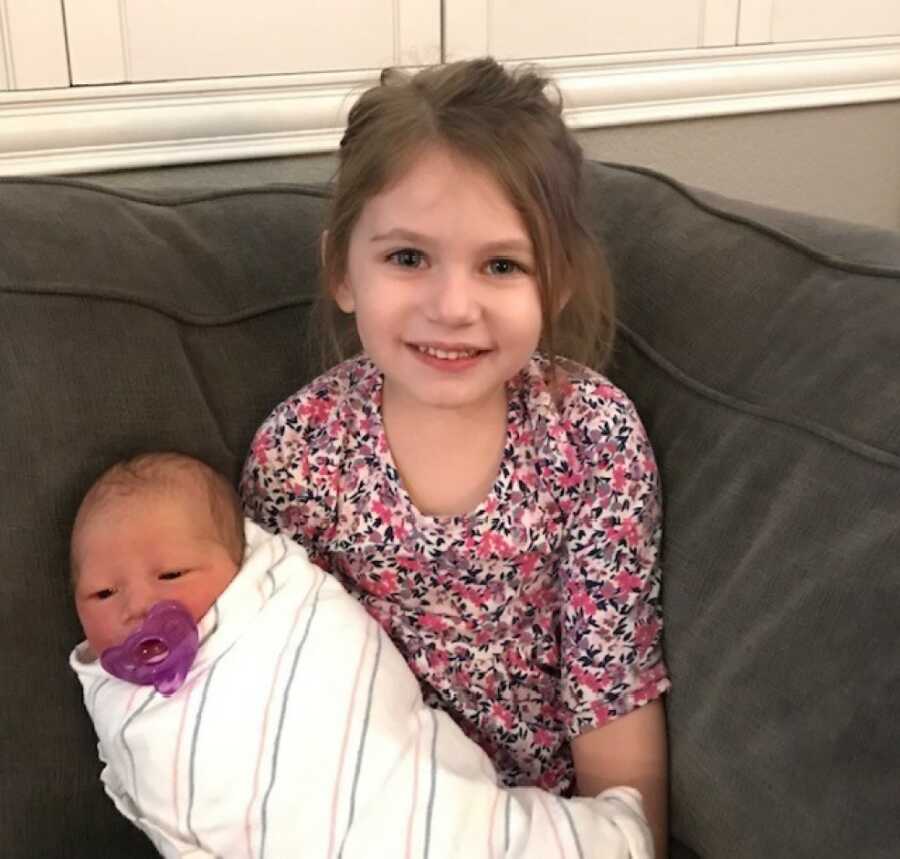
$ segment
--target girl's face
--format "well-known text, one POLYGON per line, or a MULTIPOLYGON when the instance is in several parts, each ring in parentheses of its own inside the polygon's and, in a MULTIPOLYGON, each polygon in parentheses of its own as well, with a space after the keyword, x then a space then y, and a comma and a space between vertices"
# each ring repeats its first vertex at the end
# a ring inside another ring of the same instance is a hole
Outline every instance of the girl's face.
POLYGON ((363 348, 385 376, 384 395, 393 408, 474 410, 505 395, 505 383, 523 367, 540 340, 542 321, 533 248, 522 220, 492 176, 481 167, 441 147, 428 148, 400 178, 366 203, 350 239, 346 278, 335 286, 335 299, 344 312, 354 312, 363 348))
POLYGON ((80 529, 75 547, 78 571, 75 592, 76 609, 91 650, 97 655, 107 648, 119 644, 140 626, 149 610, 157 602, 165 599, 183 602, 197 623, 234 578, 238 567, 224 544, 212 518, 205 491, 188 494, 163 491, 145 491, 103 502, 90 514, 80 529))

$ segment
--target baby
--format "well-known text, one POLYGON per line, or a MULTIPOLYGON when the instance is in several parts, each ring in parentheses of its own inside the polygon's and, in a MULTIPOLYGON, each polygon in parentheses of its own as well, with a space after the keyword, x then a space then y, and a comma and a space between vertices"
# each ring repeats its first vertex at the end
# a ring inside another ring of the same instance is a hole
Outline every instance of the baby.
POLYGON ((562 799, 534 788, 502 789, 487 756, 443 713, 424 707, 415 677, 381 628, 337 581, 310 562, 303 548, 283 536, 272 536, 243 517, 237 495, 226 479, 201 462, 180 454, 152 452, 113 466, 88 490, 72 527, 71 562, 75 603, 86 639, 73 650, 69 661, 83 684, 85 704, 97 731, 104 787, 120 811, 147 834, 163 857, 364 857, 368 859, 508 857, 610 859, 652 856, 651 840, 636 790, 613 788, 594 798, 562 799), (154 605, 166 600, 182 604, 197 625, 200 649, 173 689, 121 680, 104 670, 100 657, 133 635, 154 605))

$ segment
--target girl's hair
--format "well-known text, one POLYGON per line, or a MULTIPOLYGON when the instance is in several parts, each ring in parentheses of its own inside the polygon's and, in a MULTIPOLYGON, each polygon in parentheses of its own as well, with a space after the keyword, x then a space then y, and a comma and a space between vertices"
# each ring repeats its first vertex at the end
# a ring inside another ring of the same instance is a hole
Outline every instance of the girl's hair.
POLYGON ((540 347, 553 362, 560 355, 601 369, 610 355, 614 325, 613 292, 603 257, 588 225, 582 197, 583 152, 562 120, 561 96, 554 84, 530 67, 508 72, 493 59, 486 58, 426 68, 412 77, 394 69, 383 70, 379 84, 364 92, 351 109, 340 152, 326 224, 327 236, 322 255, 322 286, 312 317, 324 369, 361 349, 352 320, 337 311, 331 289, 345 278, 351 235, 366 203, 399 177, 428 146, 443 146, 488 171, 497 181, 523 221, 533 247, 543 323, 540 347), (550 86, 554 99, 545 93, 550 86))

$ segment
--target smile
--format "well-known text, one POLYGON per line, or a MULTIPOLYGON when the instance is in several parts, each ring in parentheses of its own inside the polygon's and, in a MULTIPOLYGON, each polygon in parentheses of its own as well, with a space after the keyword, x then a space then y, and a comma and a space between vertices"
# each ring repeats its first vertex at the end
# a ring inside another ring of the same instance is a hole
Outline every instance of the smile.
POLYGON ((442 349, 425 345, 414 345, 414 348, 421 353, 427 355, 444 360, 461 360, 474 357, 484 351, 474 348, 463 350, 450 350, 442 349))

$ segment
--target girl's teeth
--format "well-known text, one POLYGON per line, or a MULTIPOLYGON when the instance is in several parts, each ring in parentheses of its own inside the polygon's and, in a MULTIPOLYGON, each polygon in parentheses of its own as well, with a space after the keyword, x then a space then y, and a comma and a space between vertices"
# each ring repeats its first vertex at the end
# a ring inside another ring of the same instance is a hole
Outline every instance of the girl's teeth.
POLYGON ((447 351, 425 346, 418 346, 419 351, 432 356, 447 360, 454 360, 471 357, 477 354, 477 350, 467 351, 463 352, 457 351, 447 351))

